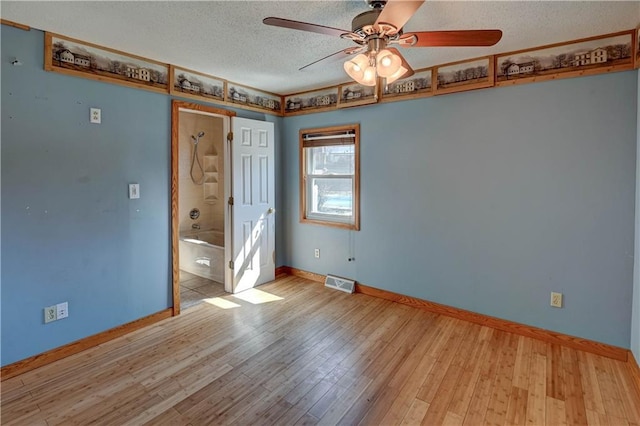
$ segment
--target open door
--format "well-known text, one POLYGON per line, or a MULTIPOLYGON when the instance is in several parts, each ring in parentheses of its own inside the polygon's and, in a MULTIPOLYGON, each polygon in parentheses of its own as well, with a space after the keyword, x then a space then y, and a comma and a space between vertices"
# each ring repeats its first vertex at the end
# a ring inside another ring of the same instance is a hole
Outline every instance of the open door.
POLYGON ((228 281, 232 283, 232 292, 237 293, 275 279, 275 215, 274 156, 274 127, 272 123, 233 117, 232 122, 233 139, 231 143, 231 170, 232 180, 231 197, 228 202, 231 233, 231 254, 228 281))

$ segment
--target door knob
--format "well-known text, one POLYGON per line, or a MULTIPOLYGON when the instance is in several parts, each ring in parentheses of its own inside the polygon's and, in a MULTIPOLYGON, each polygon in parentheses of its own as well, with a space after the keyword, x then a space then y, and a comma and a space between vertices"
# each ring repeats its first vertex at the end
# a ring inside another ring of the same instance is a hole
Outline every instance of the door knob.
POLYGON ((275 209, 271 207, 271 208, 268 209, 268 214, 272 214, 275 213, 275 209))

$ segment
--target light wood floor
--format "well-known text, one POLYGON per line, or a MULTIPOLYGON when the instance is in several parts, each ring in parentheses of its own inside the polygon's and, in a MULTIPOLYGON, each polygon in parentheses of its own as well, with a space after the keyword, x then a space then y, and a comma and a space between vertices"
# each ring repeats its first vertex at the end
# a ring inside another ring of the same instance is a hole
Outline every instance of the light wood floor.
POLYGON ((361 294, 349 295, 297 277, 286 277, 244 295, 244 300, 230 295, 223 297, 226 309, 206 303, 188 309, 183 314, 105 344, 1 383, 2 425, 103 424, 107 425, 302 424, 497 424, 561 425, 565 424, 640 425, 640 396, 634 387, 628 364, 437 315, 361 294))

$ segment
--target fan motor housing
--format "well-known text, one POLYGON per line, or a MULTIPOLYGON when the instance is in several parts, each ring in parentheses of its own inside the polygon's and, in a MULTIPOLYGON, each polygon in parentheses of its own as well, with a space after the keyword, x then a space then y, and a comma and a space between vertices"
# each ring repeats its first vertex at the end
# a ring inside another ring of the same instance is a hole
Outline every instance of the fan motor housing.
MULTIPOLYGON (((384 38, 386 41, 399 39, 397 38, 402 35, 402 29, 399 29, 388 23, 381 23, 375 24, 382 11, 382 8, 376 8, 369 11, 364 12, 356 16, 352 21, 352 33, 357 34, 366 42, 369 38, 374 37, 384 38)), ((353 40, 358 43, 358 40, 353 40)))
POLYGON ((359 34, 366 35, 371 33, 364 27, 371 27, 376 21, 381 12, 381 9, 373 9, 362 13, 353 18, 352 23, 352 32, 359 34))

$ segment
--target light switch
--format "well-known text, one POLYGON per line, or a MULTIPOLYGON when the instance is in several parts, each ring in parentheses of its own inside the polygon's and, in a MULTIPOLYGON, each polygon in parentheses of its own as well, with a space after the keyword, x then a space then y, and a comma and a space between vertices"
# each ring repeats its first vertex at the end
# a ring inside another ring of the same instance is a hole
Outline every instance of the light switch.
POLYGON ((129 184, 129 198, 132 199, 136 199, 140 198, 140 193, 139 184, 135 183, 131 184, 129 184))

